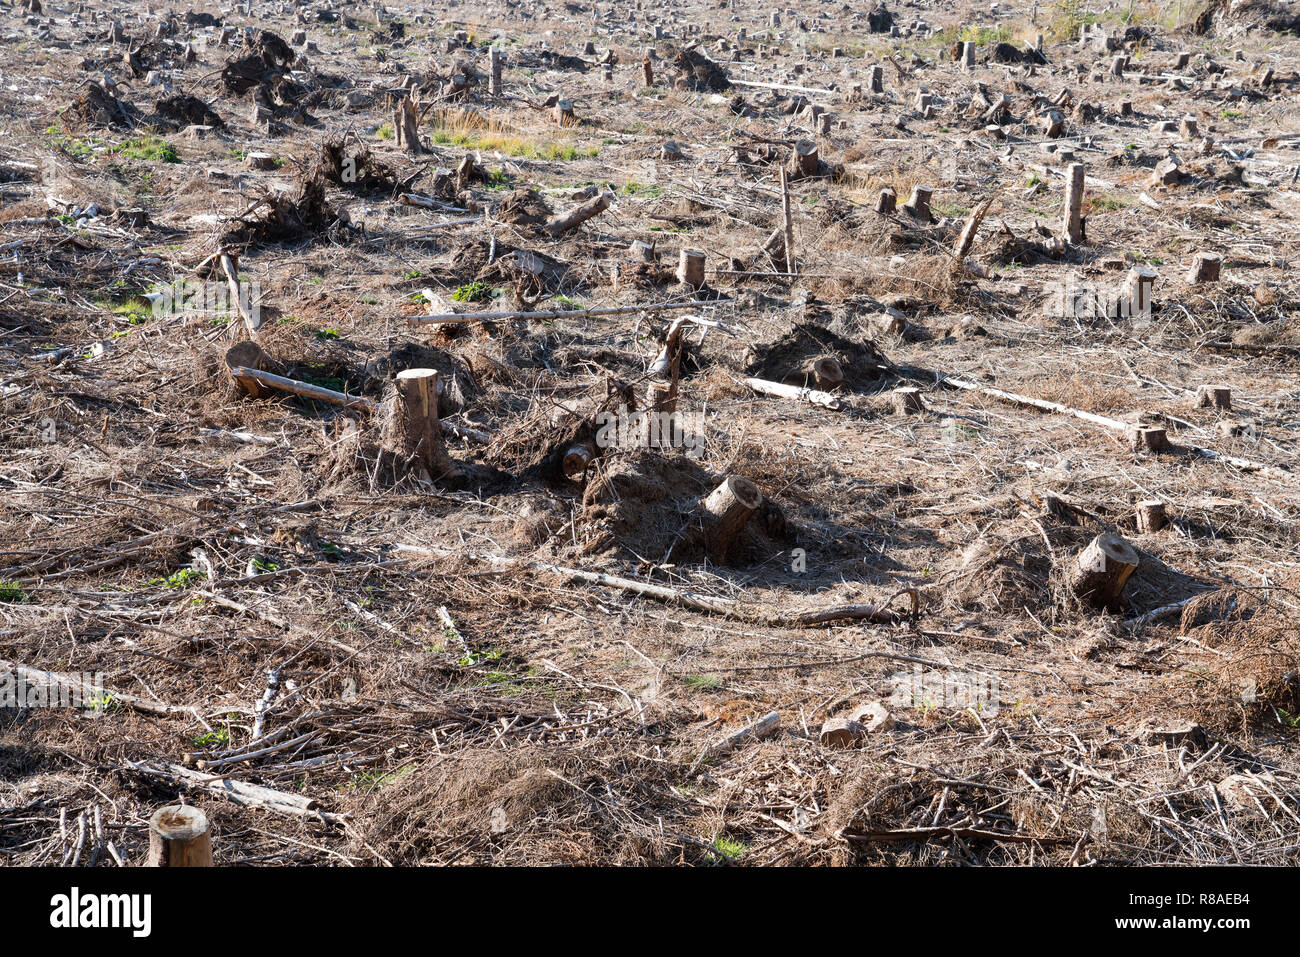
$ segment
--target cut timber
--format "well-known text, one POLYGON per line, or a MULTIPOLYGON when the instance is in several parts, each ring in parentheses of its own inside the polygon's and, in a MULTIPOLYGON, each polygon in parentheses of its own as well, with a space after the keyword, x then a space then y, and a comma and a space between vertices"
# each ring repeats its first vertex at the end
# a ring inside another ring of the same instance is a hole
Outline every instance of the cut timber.
POLYGON ((1064 208, 1063 236, 1069 242, 1076 245, 1082 243, 1084 238, 1083 219, 1081 215, 1085 181, 1085 166, 1079 162, 1069 165, 1067 176, 1066 194, 1064 208))
POLYGON ((899 414, 914 414, 924 411, 925 407, 920 390, 915 387, 902 387, 892 392, 892 404, 895 412, 899 414))
POLYGON ((349 395, 298 381, 282 376, 246 367, 235 367, 230 370, 232 377, 238 381, 252 380, 257 386, 286 392, 336 405, 360 410, 373 411, 378 407, 378 403, 371 399, 349 395))
POLYGON ((736 538, 754 513, 764 503, 763 495, 755 484, 743 477, 730 474, 701 504, 702 523, 707 536, 707 545, 710 557, 716 564, 724 564, 733 548, 736 538))
POLYGON ((240 378, 233 374, 233 370, 242 367, 262 372, 277 373, 283 371, 281 366, 256 343, 251 341, 241 341, 226 351, 225 362, 232 375, 232 379, 239 394, 254 398, 259 398, 266 394, 267 390, 258 380, 247 377, 240 378))
POLYGON ((151 817, 149 832, 150 842, 146 866, 155 867, 212 867, 212 853, 207 815, 197 807, 185 805, 171 805, 160 809, 151 817))
POLYGON ((838 360, 830 356, 817 357, 809 363, 806 369, 807 373, 812 376, 814 382, 822 389, 829 390, 842 386, 845 380, 843 369, 838 360))
POLYGON ((445 450, 440 423, 438 419, 437 396, 438 372, 431 369, 409 369, 398 373, 395 379, 394 405, 390 412, 391 418, 388 426, 385 445, 396 457, 403 472, 424 472, 431 480, 454 470, 453 465, 445 450))
POLYGON ((703 252, 683 248, 680 252, 679 264, 676 275, 680 282, 691 286, 697 289, 704 286, 706 258, 703 252))
POLYGON ((1069 585, 1075 595, 1097 607, 1115 607, 1129 577, 1141 562, 1137 551, 1121 537, 1112 533, 1099 534, 1080 554, 1069 574, 1069 585))
POLYGON ((599 214, 609 207, 613 199, 612 193, 607 191, 584 203, 567 213, 553 218, 547 222, 545 229, 553 237, 557 237, 577 227, 587 220, 599 214))
POLYGON ((1167 451, 1170 447, 1166 429, 1162 427, 1149 427, 1140 426, 1129 429, 1130 444, 1134 451, 1150 451, 1154 452, 1167 451))
POLYGON ((580 477, 585 474, 587 469, 596 456, 596 451, 591 443, 579 442, 571 445, 565 450, 562 467, 565 477, 580 477))
POLYGON ((1197 391, 1195 403, 1196 408, 1213 408, 1225 411, 1231 410, 1231 390, 1229 386, 1215 385, 1200 385, 1197 391))
POLYGON ((1144 533, 1152 533, 1158 531, 1168 523, 1164 503, 1158 500, 1144 500, 1137 503, 1135 508, 1138 530, 1144 533))
POLYGON ((756 378, 748 378, 744 381, 751 389, 762 394, 771 395, 794 400, 807 402, 833 410, 841 409, 840 399, 824 391, 814 390, 756 378))

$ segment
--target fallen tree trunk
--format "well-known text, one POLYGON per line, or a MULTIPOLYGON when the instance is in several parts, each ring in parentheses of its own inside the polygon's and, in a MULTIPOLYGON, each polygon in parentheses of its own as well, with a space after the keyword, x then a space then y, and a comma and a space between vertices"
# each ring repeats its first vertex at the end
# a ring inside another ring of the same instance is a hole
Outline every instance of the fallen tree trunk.
POLYGON ((246 382, 320 401, 349 408, 367 411, 373 411, 378 408, 378 403, 371 399, 349 395, 266 372, 242 366, 231 368, 231 375, 242 384, 246 382))
POLYGON ((835 396, 826 392, 755 378, 746 378, 745 383, 755 391, 761 393, 822 406, 828 409, 837 410, 841 408, 841 401, 835 396))
POLYGON ((553 237, 557 237, 574 228, 608 208, 613 200, 612 192, 606 191, 565 214, 554 217, 546 223, 545 230, 553 237))

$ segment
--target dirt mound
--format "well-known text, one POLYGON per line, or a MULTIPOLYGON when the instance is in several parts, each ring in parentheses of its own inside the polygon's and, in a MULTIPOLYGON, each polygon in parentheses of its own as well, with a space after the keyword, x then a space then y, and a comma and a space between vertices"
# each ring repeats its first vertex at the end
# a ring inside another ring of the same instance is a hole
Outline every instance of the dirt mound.
POLYGON ((1198 670, 1197 717, 1211 727, 1294 727, 1295 716, 1300 714, 1300 617, 1295 614, 1296 596, 1290 589, 1280 589, 1274 593, 1246 591, 1229 587, 1199 597, 1184 607, 1181 633, 1211 650, 1198 670))
POLYGON ((192 95, 179 94, 160 99, 155 106, 155 112, 167 125, 174 129, 197 125, 224 128, 226 124, 223 119, 202 100, 192 95))
POLYGON ((288 67, 296 60, 296 54, 282 38, 269 31, 262 31, 245 43, 243 56, 228 60, 221 74, 221 80, 227 92, 236 95, 241 95, 256 87, 271 87, 277 79, 283 79, 288 67))
MULTIPOLYGON (((598 555, 664 563, 703 561, 710 550, 698 503, 716 488, 720 481, 687 455, 665 450, 635 449, 605 456, 593 470, 583 495, 583 507, 575 526, 582 556, 598 555)), ((728 562, 740 568, 770 557, 793 539, 780 506, 770 499, 765 489, 764 502, 740 534, 728 562)))
POLYGON ((377 191, 393 192, 398 183, 397 174, 389 165, 376 158, 366 146, 352 133, 326 140, 320 145, 315 167, 328 183, 362 193, 377 191))
POLYGON ((451 415, 467 407, 479 389, 469 369, 456 357, 437 348, 415 343, 402 343, 393 348, 386 354, 369 360, 365 366, 366 375, 385 380, 393 380, 400 371, 416 368, 434 369, 439 372, 438 387, 438 409, 441 416, 451 415))
POLYGON ((871 343, 850 340, 816 323, 804 321, 773 342, 753 346, 746 355, 743 368, 747 375, 782 382, 809 384, 808 364, 815 359, 830 355, 838 360, 843 368, 846 386, 855 390, 867 389, 893 376, 893 368, 885 356, 871 343))
POLYGON ((131 106, 96 84, 88 84, 81 94, 76 97, 62 114, 61 119, 65 126, 79 127, 102 126, 125 126, 131 123, 135 111, 131 106))
POLYGON ((225 232, 222 237, 222 246, 244 246, 256 244, 273 244, 318 236, 332 230, 332 234, 341 240, 350 235, 337 210, 327 201, 324 177, 318 174, 305 177, 295 195, 289 196, 278 193, 269 193, 254 207, 225 232))
POLYGON ((730 88, 730 83, 724 71, 713 61, 696 48, 683 48, 678 50, 673 59, 673 64, 679 75, 674 82, 677 88, 703 92, 707 91, 724 92, 730 88))
POLYGON ((520 187, 513 192, 497 206, 494 215, 497 220, 516 226, 542 226, 551 216, 553 212, 535 189, 520 187))

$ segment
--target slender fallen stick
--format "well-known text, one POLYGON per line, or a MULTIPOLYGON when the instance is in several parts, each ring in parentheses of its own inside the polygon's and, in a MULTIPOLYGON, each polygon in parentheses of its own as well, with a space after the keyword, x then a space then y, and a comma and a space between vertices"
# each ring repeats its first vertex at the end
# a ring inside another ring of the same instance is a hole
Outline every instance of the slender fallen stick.
POLYGON ((831 410, 837 410, 842 407, 839 398, 827 392, 789 385, 756 378, 747 378, 745 381, 748 386, 757 392, 821 406, 831 410))
POLYGON ((183 714, 196 715, 194 708, 153 701, 128 694, 95 687, 63 674, 34 669, 12 662, 0 660, 0 672, 16 673, 21 680, 29 685, 40 684, 74 693, 79 701, 89 702, 95 707, 116 703, 142 712, 162 715, 183 714), (96 700, 96 695, 103 695, 103 701, 96 700))
MULTIPOLYGON (((976 392, 1014 405, 1027 406, 1050 412, 1071 416, 1115 431, 1126 432, 1133 428, 1132 424, 1070 407, 1051 401, 1003 391, 949 376, 942 376, 941 382, 959 389, 976 392)), ((1278 478, 1293 479, 1294 475, 1285 469, 1253 460, 1223 454, 1200 446, 1185 444, 1184 448, 1211 459, 1220 460, 1246 471, 1256 471, 1278 478)))
POLYGON ((430 323, 453 323, 475 321, 504 321, 518 319, 553 319, 620 315, 711 306, 733 302, 732 298, 716 300, 696 300, 672 303, 648 304, 587 309, 531 312, 457 313, 408 316, 406 322, 415 324, 430 323))
POLYGON ((336 405, 373 412, 379 407, 379 403, 371 399, 349 395, 298 381, 286 377, 241 366, 230 369, 233 378, 251 380, 267 387, 336 405))

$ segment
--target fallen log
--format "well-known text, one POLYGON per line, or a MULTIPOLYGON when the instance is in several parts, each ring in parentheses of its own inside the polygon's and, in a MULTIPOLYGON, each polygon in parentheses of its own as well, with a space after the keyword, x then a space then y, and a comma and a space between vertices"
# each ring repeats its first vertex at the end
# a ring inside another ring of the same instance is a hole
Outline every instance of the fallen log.
POLYGON ((20 680, 30 686, 40 684, 68 695, 72 700, 86 702, 96 709, 115 704, 141 712, 162 715, 185 714, 197 717, 197 711, 191 707, 163 703, 95 686, 63 674, 32 668, 10 661, 0 660, 0 673, 16 674, 20 680))
POLYGON ((231 375, 242 384, 246 383, 291 393, 299 396, 349 408, 367 411, 375 411, 380 404, 371 399, 349 395, 270 373, 242 366, 231 368, 231 375))
POLYGON ((598 196, 582 204, 565 214, 554 217, 545 224, 545 230, 553 237, 557 237, 575 228, 584 222, 607 209, 613 200, 613 194, 607 190, 598 196))
POLYGON ((757 393, 806 402, 833 410, 839 410, 842 406, 839 398, 827 392, 755 378, 746 378, 745 383, 757 393))
POLYGON ((168 780, 188 788, 195 788, 224 797, 241 806, 257 807, 289 816, 323 821, 327 823, 342 823, 349 815, 322 811, 317 800, 308 796, 289 793, 221 776, 207 775, 172 763, 161 769, 126 759, 126 764, 133 769, 147 775, 168 780))

